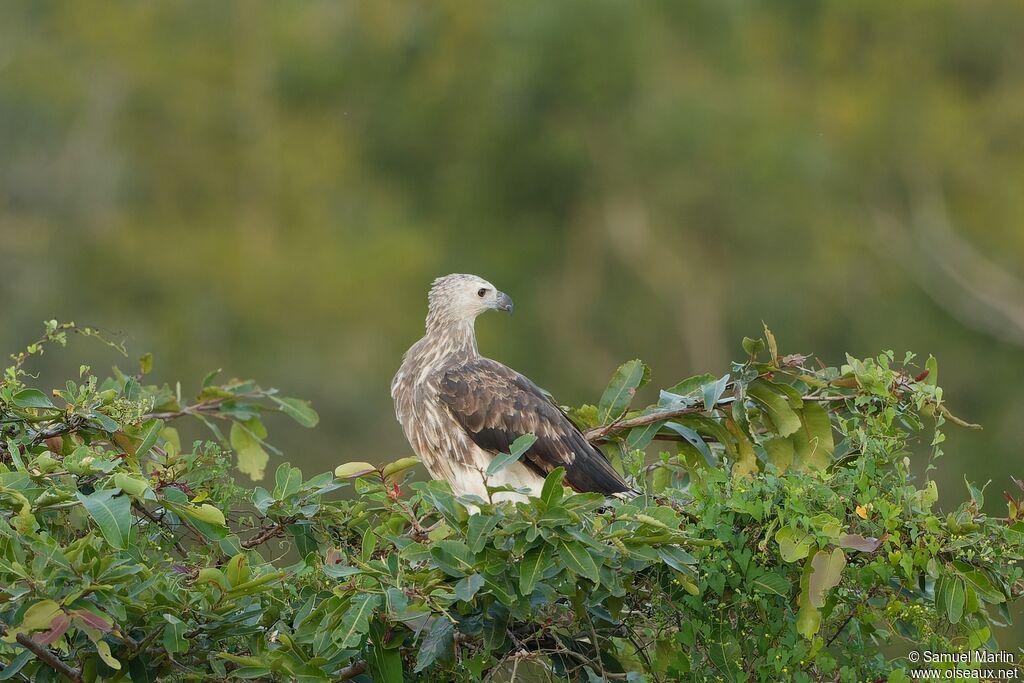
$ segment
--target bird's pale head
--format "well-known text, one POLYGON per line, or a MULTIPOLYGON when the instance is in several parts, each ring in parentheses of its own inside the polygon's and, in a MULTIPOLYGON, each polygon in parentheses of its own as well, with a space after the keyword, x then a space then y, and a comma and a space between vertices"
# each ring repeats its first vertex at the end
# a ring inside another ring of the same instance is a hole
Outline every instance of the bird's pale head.
POLYGON ((467 321, 471 321, 486 310, 498 310, 511 312, 513 308, 512 300, 504 293, 499 291, 494 285, 480 277, 468 274, 452 274, 435 279, 428 295, 429 309, 427 321, 428 325, 467 321))

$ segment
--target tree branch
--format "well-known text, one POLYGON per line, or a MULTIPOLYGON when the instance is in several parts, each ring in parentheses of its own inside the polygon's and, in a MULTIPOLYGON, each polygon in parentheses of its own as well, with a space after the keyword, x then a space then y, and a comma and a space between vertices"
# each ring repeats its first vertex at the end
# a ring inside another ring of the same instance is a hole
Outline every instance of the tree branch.
MULTIPOLYGON (((55 654, 47 648, 37 642, 28 635, 23 633, 19 633, 16 638, 17 642, 30 651, 42 662, 67 679, 76 683, 81 683, 81 673, 79 669, 72 667, 64 662, 55 654)), ((0 623, 0 629, 6 631, 7 627, 4 623, 0 623)))
POLYGON ((586 439, 592 443, 604 440, 608 435, 612 433, 650 424, 664 420, 691 414, 705 412, 704 406, 701 404, 692 406, 645 415, 618 421, 588 430, 585 434, 586 439))

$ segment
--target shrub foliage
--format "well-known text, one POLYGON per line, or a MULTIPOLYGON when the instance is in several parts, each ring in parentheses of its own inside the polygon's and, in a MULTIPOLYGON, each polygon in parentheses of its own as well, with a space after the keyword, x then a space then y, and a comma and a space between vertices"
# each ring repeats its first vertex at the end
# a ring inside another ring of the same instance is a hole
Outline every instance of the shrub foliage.
MULTIPOLYGON (((541 496, 516 505, 455 497, 442 482, 415 482, 415 457, 380 466, 355 461, 310 478, 285 462, 253 489, 235 482, 233 467, 259 480, 273 454, 263 419, 278 411, 311 428, 319 419, 309 404, 248 381, 205 379, 195 399, 186 400, 178 387, 147 385, 148 356, 134 375, 118 371, 102 382, 84 365, 78 378, 50 392, 32 386, 27 367, 35 355, 89 330, 50 321, 41 340, 12 357, 0 393, 0 680, 147 681, 328 681, 629 680, 905 680, 899 646, 948 652, 997 647, 992 626, 1009 620, 1008 603, 1021 594, 1022 507, 1009 495, 1009 515, 999 520, 982 514, 983 491, 968 482, 966 502, 944 514, 936 509, 937 487, 930 475, 953 417, 944 405, 934 358, 912 371, 914 356, 849 359, 840 367, 819 367, 803 355, 779 355, 772 333, 744 341, 745 358, 723 376, 697 375, 660 392, 658 403, 638 409, 632 399, 651 374, 639 360, 621 365, 598 403, 573 410, 570 414, 633 480, 641 495, 628 501, 566 490, 560 469, 549 475, 541 496), (183 444, 174 424, 196 419, 209 430, 209 439, 183 444), (929 461, 923 479, 910 475, 915 457, 929 461)), ((513 460, 525 445, 521 440, 503 462, 513 460)))

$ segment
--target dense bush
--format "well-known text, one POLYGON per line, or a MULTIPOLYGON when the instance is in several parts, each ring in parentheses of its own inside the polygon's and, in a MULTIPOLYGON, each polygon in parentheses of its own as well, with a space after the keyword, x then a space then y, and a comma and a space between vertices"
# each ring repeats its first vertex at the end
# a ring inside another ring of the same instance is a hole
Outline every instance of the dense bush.
POLYGON ((270 457, 263 418, 276 410, 311 428, 319 419, 309 405, 248 381, 205 379, 195 401, 184 401, 179 388, 144 384, 152 361, 144 356, 139 373, 99 380, 83 365, 78 379, 49 393, 28 385, 31 357, 85 329, 50 322, 43 339, 12 359, 0 391, 0 680, 210 680, 379 681, 578 680, 905 680, 903 659, 886 659, 887 644, 940 651, 996 647, 991 624, 1008 620, 1007 604, 1022 592, 1022 512, 1012 495, 1006 520, 982 515, 982 491, 968 483, 969 500, 947 514, 935 510, 937 487, 931 478, 915 483, 909 471, 912 457, 938 458, 949 420, 933 359, 914 371, 912 354, 896 362, 892 352, 819 370, 803 355, 780 356, 771 333, 744 341, 745 358, 722 377, 696 376, 661 392, 658 404, 635 411, 630 402, 650 373, 638 360, 622 365, 598 404, 571 412, 644 492, 633 501, 611 500, 562 488, 562 471, 551 473, 541 496, 521 505, 455 498, 441 482, 406 483, 417 468, 412 457, 382 467, 352 462, 311 478, 283 462, 268 483, 251 489, 234 483, 233 466, 259 480, 270 457), (195 418, 209 427, 213 440, 182 444, 172 423, 195 418), (655 442, 669 446, 652 459, 643 457, 655 442))

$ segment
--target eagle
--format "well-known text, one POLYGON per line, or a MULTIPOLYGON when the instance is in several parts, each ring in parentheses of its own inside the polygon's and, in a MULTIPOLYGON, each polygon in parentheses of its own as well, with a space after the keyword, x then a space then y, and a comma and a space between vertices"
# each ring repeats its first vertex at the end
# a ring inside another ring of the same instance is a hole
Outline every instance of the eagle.
POLYGON ((510 297, 482 278, 467 274, 451 274, 434 280, 429 292, 425 335, 407 351, 390 387, 397 418, 410 444, 432 478, 447 481, 456 495, 473 495, 485 500, 527 500, 523 494, 504 490, 489 497, 487 487, 509 486, 539 496, 546 475, 556 468, 565 467, 565 483, 577 491, 626 496, 633 491, 604 456, 541 388, 517 371, 479 354, 475 332, 476 317, 489 310, 511 312, 514 306, 510 297), (520 459, 488 477, 487 467, 497 454, 507 453, 516 438, 529 434, 537 438, 520 459))

